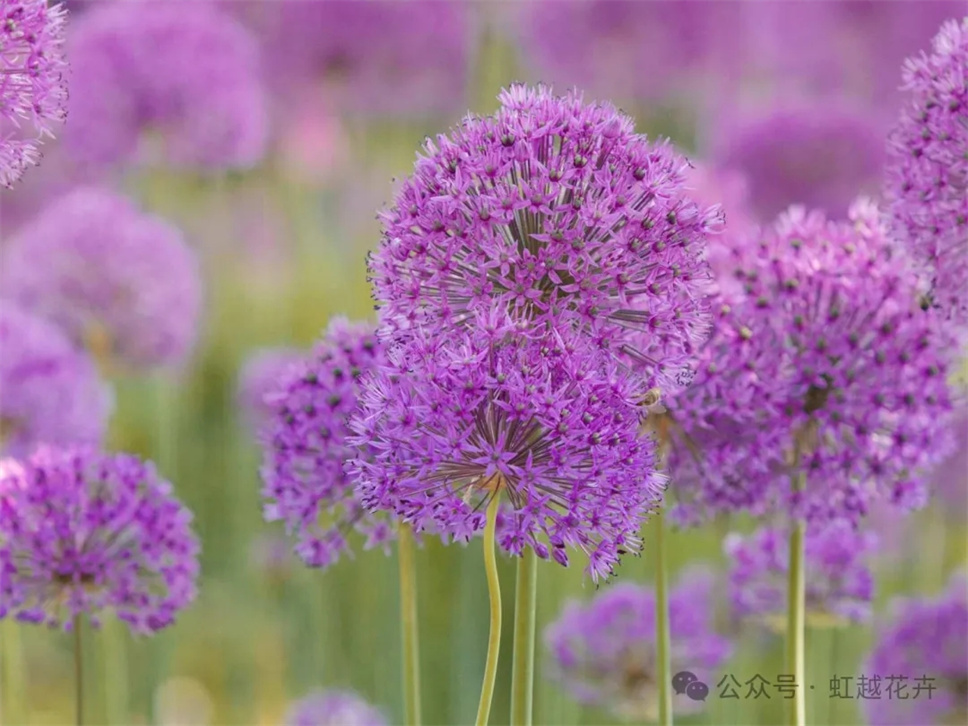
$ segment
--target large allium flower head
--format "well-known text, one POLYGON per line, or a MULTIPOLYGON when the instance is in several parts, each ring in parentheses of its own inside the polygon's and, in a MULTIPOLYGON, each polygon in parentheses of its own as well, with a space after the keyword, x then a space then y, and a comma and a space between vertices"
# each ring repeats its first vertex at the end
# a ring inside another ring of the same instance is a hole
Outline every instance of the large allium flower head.
MULTIPOLYGON (((807 619, 815 626, 839 625, 869 619, 873 590, 873 577, 864 560, 876 547, 877 539, 872 533, 856 530, 847 524, 837 522, 821 529, 808 529, 805 542, 807 619)), ((734 562, 729 577, 730 598, 734 612, 744 618, 764 619, 767 624, 782 629, 785 623, 789 544, 788 532, 778 528, 764 528, 747 537, 736 534, 729 535, 724 543, 725 554, 734 562)))
POLYGON ((736 273, 744 289, 722 302, 738 325, 720 324, 705 353, 695 385, 678 398, 673 406, 684 442, 696 445, 676 447, 671 464, 678 493, 713 509, 748 509, 757 515, 788 506, 794 515, 816 520, 861 517, 872 502, 881 498, 908 508, 924 504, 924 468, 945 452, 950 439, 944 422, 951 407, 946 364, 947 343, 934 310, 923 310, 918 299, 918 282, 909 259, 886 233, 876 206, 863 200, 852 206, 849 221, 833 222, 820 213, 796 207, 786 212, 738 262, 736 273), (807 478, 806 489, 790 482, 807 478))
POLYGON ((968 326, 968 150, 968 21, 967 17, 959 21, 952 20, 944 24, 934 40, 932 53, 909 59, 903 69, 904 89, 908 92, 909 100, 890 136, 886 191, 895 232, 927 267, 926 275, 932 280, 933 300, 962 327, 968 326))
POLYGON ((48 6, 47 0, 5 0, 0 11, 0 184, 9 188, 21 176, 26 168, 39 163, 40 155, 38 147, 44 137, 52 136, 52 128, 64 121, 66 115, 67 91, 65 76, 67 65, 63 52, 66 11, 61 5, 48 6))
POLYGON ((874 192, 878 189, 885 156, 882 124, 868 111, 847 103, 825 101, 773 107, 726 125, 727 130, 717 142, 716 158, 721 165, 742 171, 748 179, 751 204, 762 220, 771 219, 794 203, 820 209, 833 216, 842 217, 858 194, 874 192))
MULTIPOLYGON (((656 719, 658 704, 658 674, 655 659, 655 596, 652 588, 632 583, 620 583, 603 590, 589 603, 569 602, 557 620, 547 627, 544 638, 551 660, 551 674, 577 702, 605 706, 620 716, 640 720, 656 719)), ((705 572, 691 571, 671 590, 669 604, 673 672, 689 670, 707 682, 717 668, 729 658, 732 649, 730 643, 715 632, 712 626, 712 579, 705 572)), ((676 700, 676 711, 694 702, 684 697, 676 700)))
POLYGON ((178 230, 159 218, 145 214, 128 199, 103 189, 82 186, 51 203, 32 223, 25 225, 3 250, 1 275, 3 295, 56 322, 77 341, 87 343, 99 358, 114 364, 138 368, 179 363, 189 352, 197 334, 202 304, 201 280, 197 258, 178 230))
POLYGON ((306 353, 300 349, 287 347, 263 348, 253 353, 245 362, 239 374, 237 393, 238 404, 244 418, 249 425, 257 428, 272 412, 272 406, 266 402, 266 395, 272 392, 283 375, 291 368, 303 360, 306 353))
POLYGON ((101 3, 84 14, 74 26, 69 47, 73 71, 73 89, 70 106, 71 121, 64 139, 76 160, 100 166, 114 166, 130 160, 144 161, 146 135, 158 135, 162 163, 176 167, 213 171, 249 167, 261 160, 267 142, 267 112, 256 41, 232 16, 209 3, 158 2, 144 3, 101 3))
POLYGON ((419 529, 433 529, 446 539, 466 540, 484 527, 484 511, 493 496, 500 496, 504 507, 497 526, 499 545, 514 556, 531 546, 539 557, 568 564, 567 547, 579 549, 588 557, 588 570, 594 579, 611 574, 622 553, 639 551, 638 531, 644 517, 661 495, 662 481, 655 471, 651 441, 637 436, 641 416, 633 383, 589 337, 538 331, 506 312, 471 313, 470 332, 451 331, 445 339, 433 328, 412 330, 408 342, 389 351, 389 360, 364 387, 362 410, 352 423, 357 443, 371 447, 375 455, 354 461, 350 469, 367 508, 392 509, 419 529))
POLYGON ((352 691, 328 690, 315 692, 293 704, 284 719, 286 726, 384 726, 388 723, 381 711, 369 704, 352 691))
MULTIPOLYGON (((348 441, 348 421, 359 405, 362 380, 385 361, 384 349, 377 340, 373 324, 352 323, 337 317, 330 324, 323 339, 303 362, 289 366, 264 399, 271 411, 260 432, 264 456, 262 472, 266 519, 283 521, 289 534, 296 538, 296 551, 310 567, 328 567, 349 551, 348 532, 353 529, 366 537, 365 550, 377 546, 386 547, 394 535, 391 522, 384 516, 366 512, 354 492, 354 482, 344 471, 344 463, 359 454, 348 441)), ((373 452, 364 449, 359 455, 372 456, 373 452)))
POLYGON ((963 574, 952 577, 946 590, 936 597, 895 601, 891 621, 881 628, 879 640, 860 669, 865 674, 881 675, 881 699, 864 699, 863 708, 869 723, 875 726, 905 726, 909 724, 961 724, 968 720, 968 585, 963 574))
POLYGON ((112 397, 108 388, 100 381, 94 363, 83 353, 78 351, 64 333, 48 322, 4 301, 0 306, 0 451, 12 456, 25 456, 39 443, 64 444, 69 443, 100 444, 112 406, 112 397))
POLYGON ((383 321, 400 331, 417 327, 441 331, 468 327, 476 311, 499 310, 533 325, 581 329, 602 348, 609 348, 644 374, 649 384, 672 390, 689 379, 689 360, 706 334, 705 290, 710 276, 704 259, 706 232, 719 222, 718 211, 702 209, 684 194, 687 162, 666 143, 653 144, 633 132, 632 120, 605 104, 585 104, 578 92, 556 97, 548 87, 512 86, 500 94, 501 107, 493 117, 468 116, 460 127, 429 142, 384 218, 383 242, 370 261, 370 270, 383 321))
POLYGON ((97 623, 103 611, 112 611, 136 632, 151 633, 172 623, 177 612, 190 604, 196 593, 199 544, 190 527, 192 515, 173 495, 171 484, 158 474, 153 465, 128 454, 104 454, 90 448, 41 448, 23 462, 6 459, 0 466, 0 616, 69 628, 74 617, 82 614, 97 623))

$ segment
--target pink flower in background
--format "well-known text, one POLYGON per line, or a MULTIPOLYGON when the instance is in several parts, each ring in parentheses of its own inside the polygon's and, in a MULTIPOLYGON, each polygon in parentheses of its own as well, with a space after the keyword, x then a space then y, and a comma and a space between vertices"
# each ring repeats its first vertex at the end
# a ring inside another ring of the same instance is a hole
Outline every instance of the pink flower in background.
POLYGON ((319 184, 333 178, 349 157, 348 140, 339 119, 332 114, 328 104, 321 94, 309 94, 303 99, 297 99, 294 106, 289 106, 280 121, 282 125, 280 142, 282 159, 286 169, 296 177, 307 182, 319 184))

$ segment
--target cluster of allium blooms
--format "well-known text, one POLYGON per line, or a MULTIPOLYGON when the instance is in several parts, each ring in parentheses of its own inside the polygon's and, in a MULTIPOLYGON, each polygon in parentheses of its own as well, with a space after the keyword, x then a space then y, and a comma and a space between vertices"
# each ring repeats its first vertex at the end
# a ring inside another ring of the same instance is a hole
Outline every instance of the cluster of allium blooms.
POLYGON ((551 557, 564 566, 568 563, 567 547, 580 549, 588 558, 588 570, 594 579, 611 574, 621 554, 641 548, 637 533, 644 517, 661 495, 662 481, 655 471, 651 441, 637 437, 641 416, 632 379, 616 369, 611 358, 584 336, 567 337, 495 313, 466 320, 473 333, 452 332, 446 340, 434 328, 413 330, 407 343, 389 350, 388 359, 364 388, 361 410, 352 423, 356 443, 370 447, 374 455, 356 460, 348 467, 367 508, 391 509, 419 530, 432 529, 445 538, 465 540, 484 527, 484 510, 493 496, 500 496, 504 509, 496 527, 500 547, 517 556, 528 546, 541 558, 551 557))
MULTIPOLYGON (((656 635, 655 594, 651 588, 632 583, 621 583, 605 589, 589 603, 569 602, 558 619, 545 630, 545 642, 552 660, 550 664, 552 677, 566 688, 571 697, 582 703, 602 705, 624 717, 640 720, 656 719, 658 706, 659 674, 656 662, 656 635)), ((703 572, 691 571, 669 593, 672 673, 689 670, 708 683, 715 670, 729 658, 732 649, 729 641, 717 634, 712 627, 712 578, 703 572)), ((676 710, 698 705, 683 697, 676 701, 676 710)))
POLYGON ((283 721, 288 726, 385 726, 388 722, 380 711, 366 702, 353 692, 337 690, 316 691, 292 705, 283 721))
MULTIPOLYGON (((349 324, 344 318, 332 320, 324 338, 303 361, 288 367, 264 400, 270 410, 259 435, 264 453, 262 472, 266 520, 283 520, 289 534, 297 538, 296 552, 311 567, 327 567, 348 551, 347 532, 352 529, 366 536, 365 549, 380 546, 386 547, 395 533, 386 517, 366 512, 354 492, 354 481, 344 471, 344 463, 358 454, 348 441, 350 417, 358 407, 362 379, 384 362, 385 356, 370 323, 349 324)), ((364 446, 359 455, 370 456, 371 452, 364 446)))
POLYGON ((319 93, 321 84, 339 111, 362 114, 425 115, 429 113, 454 111, 466 101, 467 69, 472 46, 472 3, 419 0, 368 0, 364 2, 283 0, 258 6, 253 4, 240 9, 262 38, 264 55, 275 85, 301 96, 319 93))
POLYGON ((239 375, 237 393, 238 405, 245 420, 251 426, 256 427, 272 414, 272 406, 264 400, 267 394, 273 391, 288 369, 305 359, 306 352, 297 348, 280 347, 261 349, 252 354, 245 362, 239 375))
POLYGON ((196 337, 202 304, 201 280, 196 256, 179 231, 167 223, 136 208, 131 201, 106 190, 83 186, 52 202, 32 223, 25 225, 3 250, 0 277, 4 296, 57 323, 77 341, 87 343, 99 358, 137 368, 177 363, 187 355, 196 337))
POLYGON ((848 104, 826 101, 769 108, 766 112, 737 121, 718 141, 717 161, 720 165, 743 172, 748 180, 751 204, 761 220, 771 219, 794 203, 822 210, 834 217, 842 217, 859 193, 872 193, 878 190, 885 154, 882 128, 871 114, 848 104))
POLYGON ((968 162, 968 22, 968 16, 960 21, 948 21, 933 41, 933 52, 908 60, 903 71, 904 86, 909 99, 890 137, 886 190, 895 232, 927 267, 926 275, 932 280, 932 297, 939 306, 961 326, 968 324, 968 162))
POLYGON ((880 676, 880 699, 864 699, 864 711, 869 723, 875 726, 904 726, 908 724, 964 724, 968 718, 968 584, 963 575, 955 575, 946 590, 936 598, 896 601, 891 622, 881 630, 879 640, 860 671, 880 676), (927 676, 935 689, 929 693, 923 690, 914 698, 917 679, 927 676), (905 676, 903 692, 896 687, 890 697, 888 676, 905 676))
POLYGON ((87 356, 75 349, 70 340, 56 327, 4 300, 0 305, 0 451, 12 456, 25 456, 39 443, 63 444, 71 442, 100 444, 112 406, 111 393, 99 379, 95 366, 87 356))
POLYGON ((48 7, 46 0, 5 0, 0 11, 0 185, 9 187, 20 178, 26 168, 40 162, 38 146, 45 136, 50 136, 52 127, 62 122, 66 116, 67 92, 65 77, 67 66, 63 52, 66 11, 59 5, 48 7))
POLYGON ((369 264, 382 321, 399 334, 416 327, 442 336, 472 328, 476 313, 498 310, 537 329, 547 326, 580 330, 599 348, 608 349, 641 372, 648 383, 669 391, 689 381, 691 356, 707 334, 705 293, 710 274, 703 258, 706 232, 720 221, 717 211, 702 209, 684 195, 687 162, 667 144, 652 144, 633 132, 632 120, 605 104, 585 105, 577 92, 558 97, 549 88, 514 86, 500 94, 501 107, 493 117, 468 116, 460 127, 427 143, 411 177, 404 182, 392 209, 382 215, 385 236, 369 264))
POLYGON ((71 121, 63 137, 75 159, 98 166, 113 166, 142 155, 141 144, 149 134, 159 133, 163 164, 207 170, 253 166, 263 156, 267 139, 267 112, 256 41, 242 25, 210 3, 153 2, 147 3, 100 3, 85 13, 74 26, 69 47, 72 69, 71 121))
POLYGON ((950 408, 945 352, 934 311, 921 309, 911 262, 886 234, 875 206, 861 200, 851 208, 850 222, 829 222, 822 213, 792 207, 761 238, 737 254, 736 275, 743 289, 719 300, 724 315, 703 355, 695 384, 671 404, 676 425, 671 428, 682 445, 673 448, 669 466, 684 502, 702 509, 747 509, 758 515, 780 508, 815 521, 840 517, 856 520, 878 498, 911 508, 924 504, 923 469, 943 454, 948 439, 944 419, 950 408))
POLYGON ((191 513, 173 496, 171 484, 159 476, 152 465, 127 454, 103 454, 89 448, 40 448, 22 463, 9 458, 0 462, 0 616, 69 628, 74 616, 87 615, 96 623, 102 611, 111 610, 137 632, 153 632, 172 623, 176 613, 195 599, 199 544, 190 527, 191 513))
MULTIPOLYGON (((806 618, 815 625, 838 624, 843 621, 862 621, 870 617, 870 605, 873 595, 873 576, 864 561, 876 545, 876 538, 872 533, 859 531, 844 523, 836 522, 821 529, 812 529, 807 532, 805 544, 806 591, 805 596, 806 618)), ((732 561, 729 579, 729 595, 734 612, 741 617, 764 616, 771 625, 786 614, 789 555, 788 532, 775 528, 764 528, 749 536, 729 535, 724 543, 725 553, 732 561)))

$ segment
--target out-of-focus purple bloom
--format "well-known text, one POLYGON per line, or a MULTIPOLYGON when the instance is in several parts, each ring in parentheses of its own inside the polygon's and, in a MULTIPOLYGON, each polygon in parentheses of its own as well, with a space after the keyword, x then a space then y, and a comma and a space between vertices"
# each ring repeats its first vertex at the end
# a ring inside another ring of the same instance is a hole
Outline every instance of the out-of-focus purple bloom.
POLYGON ((761 220, 770 220, 793 203, 820 209, 835 217, 843 216, 851 203, 859 195, 878 191, 885 157, 883 129, 878 119, 856 107, 827 99, 809 104, 781 105, 730 123, 717 141, 715 155, 718 164, 742 172, 747 179, 751 205, 761 220))
POLYGON ((253 353, 245 362, 239 375, 237 395, 238 403, 244 418, 250 426, 257 427, 272 414, 273 408, 265 399, 266 395, 273 391, 288 370, 303 361, 306 356, 306 351, 288 347, 262 349, 253 353))
POLYGON ((57 323, 77 341, 88 344, 99 360, 137 368, 178 363, 188 354, 197 334, 202 306, 201 280, 196 256, 177 229, 160 219, 141 212, 128 199, 95 187, 80 187, 49 205, 33 222, 23 227, 3 250, 1 276, 3 295, 57 323))
POLYGON ((577 92, 556 97, 549 88, 514 85, 500 94, 501 108, 493 117, 469 116, 460 127, 427 143, 413 174, 397 194, 393 208, 383 214, 384 239, 369 263, 382 322, 400 334, 417 327, 445 336, 493 310, 530 323, 532 331, 544 326, 582 330, 599 348, 611 350, 641 373, 649 387, 659 384, 665 393, 687 383, 694 349, 705 339, 708 325, 705 295, 710 275, 704 259, 707 230, 719 223, 718 209, 703 210, 687 196, 685 178, 688 163, 666 143, 653 144, 633 132, 633 121, 606 104, 585 104, 577 92))
POLYGON ((721 83, 738 75, 745 45, 742 40, 743 4, 729 2, 701 3, 680 1, 646 2, 635 0, 572 0, 565 2, 543 2, 539 0, 527 5, 519 20, 522 43, 526 56, 542 79, 566 87, 576 86, 592 90, 598 95, 628 102, 638 102, 695 97, 697 85, 718 71, 721 83))
MULTIPOLYGON (((637 720, 654 720, 657 716, 659 675, 656 665, 655 595, 652 588, 632 583, 620 583, 604 590, 589 603, 569 602, 558 619, 545 630, 545 643, 551 657, 551 674, 567 691, 569 695, 580 703, 602 705, 620 716, 637 720)), ((706 682, 731 655, 731 643, 712 629, 713 580, 706 572, 692 571, 685 574, 669 594, 669 611, 672 649, 671 656, 672 671, 688 670, 706 682)), ((683 696, 675 700, 676 713, 687 713, 701 705, 683 696)))
POLYGON ((176 613, 195 599, 199 545, 190 527, 192 515, 172 494, 172 485, 158 475, 153 465, 128 454, 103 454, 88 448, 41 448, 22 463, 9 458, 0 462, 0 616, 69 629, 75 616, 84 614, 97 623, 100 612, 111 609, 137 633, 151 633, 173 623, 176 613))
POLYGON ((366 702, 353 692, 337 690, 316 691, 292 705, 284 720, 286 726, 384 726, 388 723, 381 711, 366 702))
POLYGON ((863 200, 852 208, 849 222, 831 222, 821 213, 793 207, 756 241, 736 254, 736 274, 742 289, 734 294, 723 293, 714 338, 702 352, 696 382, 672 403, 674 445, 669 467, 682 501, 699 510, 681 512, 688 520, 705 510, 748 510, 757 515, 780 509, 816 521, 839 517, 857 521, 878 498, 909 508, 922 506, 926 498, 923 471, 945 453, 949 441, 944 420, 951 407, 947 381, 947 336, 940 334, 938 315, 920 307, 918 280, 904 251, 887 235, 877 208, 863 200), (793 482, 803 477, 808 481, 802 490, 793 482))
POLYGON ((25 456, 39 443, 64 444, 68 443, 99 444, 105 431, 107 420, 112 408, 112 397, 109 390, 99 379, 94 365, 85 354, 75 349, 68 338, 55 326, 5 301, 0 304, 0 451, 12 456, 25 456))
POLYGON ((385 355, 374 333, 374 326, 366 323, 349 324, 344 318, 336 318, 330 324, 323 339, 302 362, 289 366, 263 400, 271 410, 259 434, 264 456, 262 470, 265 518, 270 521, 283 520, 289 534, 296 538, 296 553, 311 567, 328 567, 350 549, 345 535, 352 529, 365 536, 364 549, 387 547, 394 535, 393 525, 386 517, 366 512, 355 495, 353 480, 344 473, 344 463, 358 454, 346 439, 351 434, 347 423, 359 404, 361 381, 385 360, 385 355))
POLYGON ((469 61, 473 48, 473 6, 472 2, 441 2, 433 0, 282 0, 254 5, 240 4, 240 13, 261 37, 265 59, 276 89, 286 96, 324 93, 332 102, 331 109, 339 113, 370 115, 418 116, 455 111, 465 106, 469 61))
POLYGON ((933 42, 932 52, 908 59, 903 68, 904 89, 908 94, 908 100, 890 137, 886 189, 895 231, 918 259, 927 265, 926 275, 932 280, 932 300, 961 327, 968 327, 968 150, 968 16, 959 21, 951 20, 943 26, 933 42))
POLYGON ((388 362, 364 386, 362 410, 353 420, 354 442, 372 449, 373 457, 356 459, 349 468, 367 508, 390 509, 420 530, 433 529, 446 539, 466 540, 485 526, 484 510, 493 496, 500 496, 504 507, 497 531, 500 546, 516 557, 528 546, 541 558, 568 564, 567 547, 575 548, 588 556, 588 571, 594 579, 611 574, 621 554, 640 550, 638 532, 645 516, 661 496, 662 480, 655 470, 652 441, 637 437, 641 418, 631 377, 616 372, 613 360, 585 336, 564 337, 509 318, 506 313, 464 319, 468 332, 415 329, 407 344, 391 349, 388 362))
POLYGON ((932 469, 929 480, 929 494, 937 498, 946 512, 963 521, 968 504, 968 409, 962 408, 950 418, 950 426, 954 442, 954 450, 938 466, 932 469))
POLYGON ((959 724, 968 721, 968 588, 963 574, 952 578, 946 591, 937 597, 896 601, 890 623, 881 630, 878 642, 860 670, 869 677, 880 676, 881 699, 865 698, 861 705, 871 726, 906 726, 910 724, 959 724))
POLYGON ((20 178, 26 168, 38 164, 40 159, 39 145, 45 137, 52 136, 52 127, 65 121, 68 92, 65 77, 67 65, 63 52, 66 12, 60 5, 48 6, 47 0, 4 0, 0 13, 0 185, 9 187, 20 178))
POLYGON ((238 21, 209 2, 154 1, 101 3, 84 13, 73 27, 68 50, 73 69, 70 120, 63 138, 76 160, 98 166, 113 166, 135 159, 142 162, 153 154, 162 158, 149 160, 176 167, 209 170, 251 167, 264 155, 267 138, 267 112, 256 41, 238 21), (153 143, 160 144, 160 150, 144 148, 153 143))
MULTIPOLYGON (((807 619, 814 625, 837 625, 851 621, 863 621, 869 618, 874 585, 873 577, 864 560, 874 549, 878 540, 872 533, 856 530, 846 523, 837 522, 821 529, 808 529, 805 542, 806 600, 807 619)), ((731 533, 724 542, 725 554, 734 561, 729 577, 729 595, 735 613, 741 617, 763 617, 771 624, 777 621, 785 624, 789 559, 788 532, 775 528, 764 528, 747 537, 731 533)))

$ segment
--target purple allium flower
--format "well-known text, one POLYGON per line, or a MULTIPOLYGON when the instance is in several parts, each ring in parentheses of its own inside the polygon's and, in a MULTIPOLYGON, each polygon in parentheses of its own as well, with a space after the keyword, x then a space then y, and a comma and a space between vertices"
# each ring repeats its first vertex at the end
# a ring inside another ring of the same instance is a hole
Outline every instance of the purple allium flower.
POLYGON ((315 692, 293 704, 284 719, 286 726, 385 726, 388 722, 380 711, 366 702, 353 692, 337 690, 329 690, 315 692))
MULTIPOLYGON (((878 543, 874 533, 856 530, 846 523, 835 522, 826 527, 807 531, 805 543, 806 597, 807 619, 814 625, 837 625, 850 621, 863 621, 869 618, 874 585, 873 577, 865 561, 878 543)), ((724 551, 733 563, 729 578, 730 599, 735 613, 742 617, 764 617, 770 625, 780 622, 780 630, 785 626, 789 556, 789 533, 779 528, 764 528, 747 537, 731 533, 724 542, 724 551)))
POLYGON ((85 354, 76 350, 68 338, 55 326, 5 301, 0 306, 0 451, 12 456, 25 456, 39 443, 64 444, 69 443, 100 444, 112 406, 111 392, 99 379, 95 366, 85 354))
POLYGON ((213 170, 254 166, 263 156, 267 139, 267 110, 255 38, 230 15, 211 3, 162 1, 102 3, 86 12, 73 27, 69 49, 73 72, 69 124, 63 138, 77 160, 99 166, 114 166, 136 156, 144 162, 146 137, 157 133, 162 163, 172 166, 213 170))
POLYGON ((748 182, 751 205, 761 220, 771 219, 794 203, 820 209, 833 216, 843 216, 851 203, 859 195, 878 191, 884 160, 884 132, 879 121, 863 110, 827 99, 809 104, 802 103, 771 108, 728 125, 729 129, 717 141, 716 157, 718 164, 744 173, 748 182))
POLYGON ((353 480, 344 473, 344 462, 358 454, 347 441, 349 417, 357 410, 361 393, 361 378, 369 374, 384 361, 385 355, 376 338, 373 325, 366 323, 349 324, 344 318, 336 318, 330 324, 323 339, 303 362, 290 366, 263 399, 271 410, 259 434, 264 454, 262 473, 266 520, 283 520, 289 534, 297 537, 296 551, 309 567, 328 567, 347 551, 346 531, 353 529, 366 537, 364 548, 386 547, 394 535, 393 527, 386 517, 365 512, 355 494, 353 480))
POLYGON ((52 136, 51 127, 65 120, 67 100, 67 86, 64 78, 67 67, 63 52, 66 10, 58 5, 48 6, 47 0, 4 0, 0 12, 0 185, 9 187, 20 178, 26 168, 40 162, 38 146, 46 136, 52 136))
POLYGON ((239 375, 237 394, 238 403, 244 418, 250 426, 257 427, 272 414, 273 407, 265 401, 266 394, 272 392, 287 370, 301 362, 307 354, 303 350, 289 347, 264 348, 255 352, 246 360, 239 375))
POLYGON ((864 699, 862 706, 869 723, 873 726, 906 726, 910 724, 959 724, 968 721, 968 598, 965 577, 960 574, 952 578, 946 591, 937 597, 896 601, 890 624, 881 630, 879 640, 860 671, 869 677, 879 676, 881 698, 864 699), (926 677, 932 681, 922 680, 919 691, 918 680, 926 677))
POLYGON ((153 465, 128 454, 102 454, 90 448, 41 448, 22 463, 8 458, 0 464, 0 616, 70 629, 73 617, 84 614, 97 623, 100 612, 110 609, 135 632, 150 633, 171 624, 177 613, 195 598, 199 544, 190 527, 192 515, 173 495, 171 484, 159 476, 153 465))
POLYGON ((430 0, 283 0, 240 8, 263 40, 263 51, 276 88, 286 97, 325 94, 331 101, 331 110, 369 115, 424 115, 455 111, 466 103, 466 88, 472 44, 473 3, 430 0))
POLYGON ((929 484, 930 494, 938 499, 944 511, 963 521, 968 504, 968 408, 962 407, 948 420, 954 441, 954 448, 950 454, 931 470, 929 484))
POLYGON ((710 274, 704 260, 706 231, 719 220, 715 210, 702 210, 685 195, 687 162, 666 143, 652 144, 633 132, 633 121, 606 104, 585 105, 577 92, 559 97, 546 87, 529 88, 516 85, 500 93, 501 109, 492 117, 469 116, 460 127, 427 143, 411 177, 402 185, 392 209, 383 214, 384 241, 369 262, 382 322, 401 333, 416 326, 446 336, 456 329, 466 329, 478 311, 502 311, 537 328, 546 325, 582 329, 600 348, 610 348, 643 372, 649 385, 660 384, 666 392, 687 381, 692 354, 707 332, 705 293, 710 274))
POLYGON ((588 571, 595 580, 612 572, 621 554, 640 550, 638 532, 644 517, 661 495, 662 480, 655 470, 651 440, 637 436, 641 415, 631 377, 615 370, 614 361, 588 337, 546 333, 499 314, 470 313, 469 332, 415 329, 407 344, 391 349, 388 360, 364 386, 362 409, 352 422, 356 443, 370 447, 373 456, 356 460, 348 467, 367 508, 393 510, 418 530, 433 529, 445 539, 466 540, 484 527, 486 504, 497 495, 505 506, 497 530, 500 547, 516 556, 530 546, 539 557, 568 565, 568 546, 588 555, 588 571))
MULTIPOLYGON (((551 656, 551 675, 577 702, 605 706, 620 716, 641 720, 656 719, 658 706, 658 675, 656 665, 655 596, 652 588, 632 583, 622 583, 606 588, 586 605, 576 601, 568 602, 559 618, 545 629, 545 644, 551 656)), ((714 671, 730 657, 732 645, 712 629, 713 580, 706 572, 692 571, 683 576, 669 594, 672 671, 689 670, 708 682, 714 671)), ((675 701, 676 712, 683 713, 696 704, 683 696, 675 701)))
POLYGON ((904 89, 908 92, 908 101, 890 137, 886 189, 895 231, 919 260, 927 264, 934 301, 961 326, 968 326, 968 150, 968 22, 968 17, 945 23, 933 42, 933 52, 908 59, 903 70, 904 89))
POLYGON ((99 358, 138 367, 178 363, 187 355, 196 337, 202 305, 201 281, 196 256, 175 227, 136 208, 131 201, 106 190, 82 186, 52 203, 33 222, 23 227, 3 250, 1 275, 3 294, 60 325, 77 341, 88 343, 99 358))
POLYGON ((736 274, 743 290, 721 296, 719 321, 710 344, 702 351, 697 380, 670 405, 675 420, 670 468, 677 492, 688 506, 698 506, 687 519, 706 510, 748 510, 757 515, 788 507, 794 515, 816 520, 861 517, 871 503, 881 498, 905 507, 920 507, 925 501, 924 469, 945 453, 948 440, 944 419, 950 409, 946 357, 946 337, 939 333, 939 317, 919 305, 917 277, 909 259, 885 232, 877 208, 862 200, 852 207, 849 222, 831 222, 821 213, 791 207, 758 241, 737 253, 736 274), (803 491, 791 482, 804 476, 807 481, 803 491))

